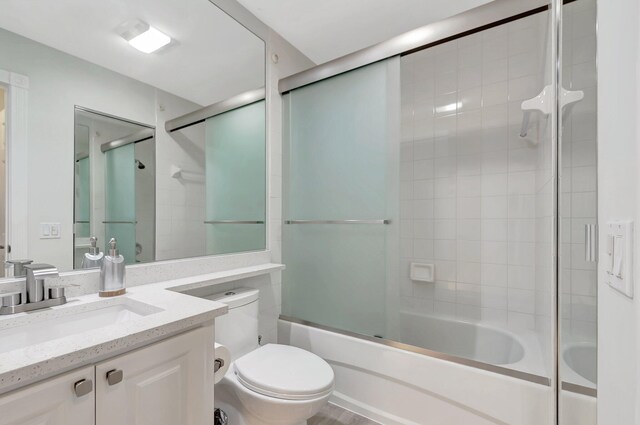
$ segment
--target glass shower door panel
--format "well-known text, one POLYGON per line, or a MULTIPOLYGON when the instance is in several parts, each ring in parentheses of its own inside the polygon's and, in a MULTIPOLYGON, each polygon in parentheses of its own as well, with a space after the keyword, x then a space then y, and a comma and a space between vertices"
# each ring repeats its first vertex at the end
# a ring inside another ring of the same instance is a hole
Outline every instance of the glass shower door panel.
POLYGON ((286 265, 284 314, 323 325, 366 335, 384 335, 386 327, 385 312, 385 273, 386 229, 379 225, 346 225, 311 224, 285 226, 283 233, 285 243, 283 253, 286 265))
POLYGON ((286 175, 285 221, 283 235, 283 255, 287 268, 284 274, 284 313, 305 320, 367 335, 383 334, 385 329, 386 245, 389 224, 339 223, 346 220, 364 221, 389 219, 387 195, 391 136, 389 93, 399 88, 394 79, 399 68, 395 58, 295 90, 287 96, 288 119, 288 141, 285 145, 286 175))
POLYGON ((563 106, 563 112, 559 118, 562 131, 559 142, 560 153, 559 233, 563 247, 559 252, 559 338, 558 357, 560 388, 559 401, 560 425, 571 425, 579 419, 581 425, 593 425, 597 423, 597 349, 598 345, 597 324, 597 248, 596 234, 597 216, 597 131, 596 28, 596 0, 579 0, 565 3, 562 10, 562 51, 559 57, 562 71, 562 88, 571 92, 575 101, 563 106))
POLYGON ((207 254, 218 254, 265 249, 266 241, 265 215, 266 211, 266 189, 265 100, 207 119, 206 124, 206 209, 207 254))
POLYGON ((120 254, 124 256, 126 264, 135 264, 136 234, 135 227, 136 223, 135 164, 135 144, 129 144, 124 146, 110 150, 105 153, 106 158, 105 165, 106 180, 105 191, 106 200, 105 217, 105 252, 108 252, 108 243, 111 238, 116 238, 120 254))

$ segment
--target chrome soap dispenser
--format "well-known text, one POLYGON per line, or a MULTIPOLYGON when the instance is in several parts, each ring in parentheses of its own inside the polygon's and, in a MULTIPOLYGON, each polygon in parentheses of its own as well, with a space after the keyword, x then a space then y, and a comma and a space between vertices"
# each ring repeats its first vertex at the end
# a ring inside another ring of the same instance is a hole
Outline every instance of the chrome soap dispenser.
POLYGON ((124 294, 126 292, 125 283, 125 261, 123 256, 118 253, 116 238, 112 238, 109 242, 109 254, 104 256, 101 267, 100 280, 100 287, 99 296, 104 297, 110 297, 124 294))
POLYGON ((81 268, 85 269, 92 268, 98 268, 102 266, 104 255, 97 246, 97 238, 94 236, 90 238, 90 249, 88 253, 85 253, 82 262, 81 268))

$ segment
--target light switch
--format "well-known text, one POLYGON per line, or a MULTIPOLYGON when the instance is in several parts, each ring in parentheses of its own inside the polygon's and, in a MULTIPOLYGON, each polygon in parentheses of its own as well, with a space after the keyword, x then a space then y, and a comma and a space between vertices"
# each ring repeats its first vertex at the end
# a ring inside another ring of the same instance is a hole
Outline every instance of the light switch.
POLYGON ((613 263, 614 265, 612 273, 617 277, 623 279, 622 272, 622 267, 625 253, 623 240, 624 242, 623 236, 614 236, 614 259, 613 263))
POLYGON ((61 227, 60 223, 40 223, 40 239, 59 239, 61 236, 61 227))
POLYGON ((614 236, 610 233, 606 238, 606 254, 604 266, 606 273, 609 275, 613 274, 614 254, 614 236))
POLYGON ((606 263, 604 268, 607 274, 607 283, 613 288, 631 298, 633 297, 633 222, 629 221, 621 221, 619 222, 612 222, 608 224, 607 244, 606 248, 607 252, 606 263))

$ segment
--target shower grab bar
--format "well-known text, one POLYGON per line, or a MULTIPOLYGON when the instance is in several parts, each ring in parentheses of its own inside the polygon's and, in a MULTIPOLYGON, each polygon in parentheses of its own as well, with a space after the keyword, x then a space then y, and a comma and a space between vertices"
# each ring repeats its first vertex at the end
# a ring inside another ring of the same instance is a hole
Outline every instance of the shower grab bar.
POLYGON ((373 224, 377 225, 380 224, 387 225, 391 223, 391 220, 387 219, 381 219, 379 220, 285 220, 284 223, 287 224, 373 224))
POLYGON ((102 221, 103 224, 136 224, 139 222, 135 221, 102 221))
POLYGON ((264 221, 260 221, 238 220, 212 220, 210 221, 204 221, 205 224, 264 224, 264 221))

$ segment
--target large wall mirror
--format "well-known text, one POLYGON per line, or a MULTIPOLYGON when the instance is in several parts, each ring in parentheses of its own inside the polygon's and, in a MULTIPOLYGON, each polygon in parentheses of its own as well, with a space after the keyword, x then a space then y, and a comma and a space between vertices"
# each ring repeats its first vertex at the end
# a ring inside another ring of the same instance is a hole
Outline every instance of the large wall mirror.
MULTIPOLYGON (((115 238, 127 264, 266 249, 265 43, 208 0, 110 0, 99 4, 78 0, 45 1, 5 0, 0 19, 0 204, 0 260, 30 259, 53 264, 63 271, 87 267, 86 254, 95 249, 103 251, 110 238, 115 238)), ((11 276, 11 268, 0 268, 4 276, 11 276)))

